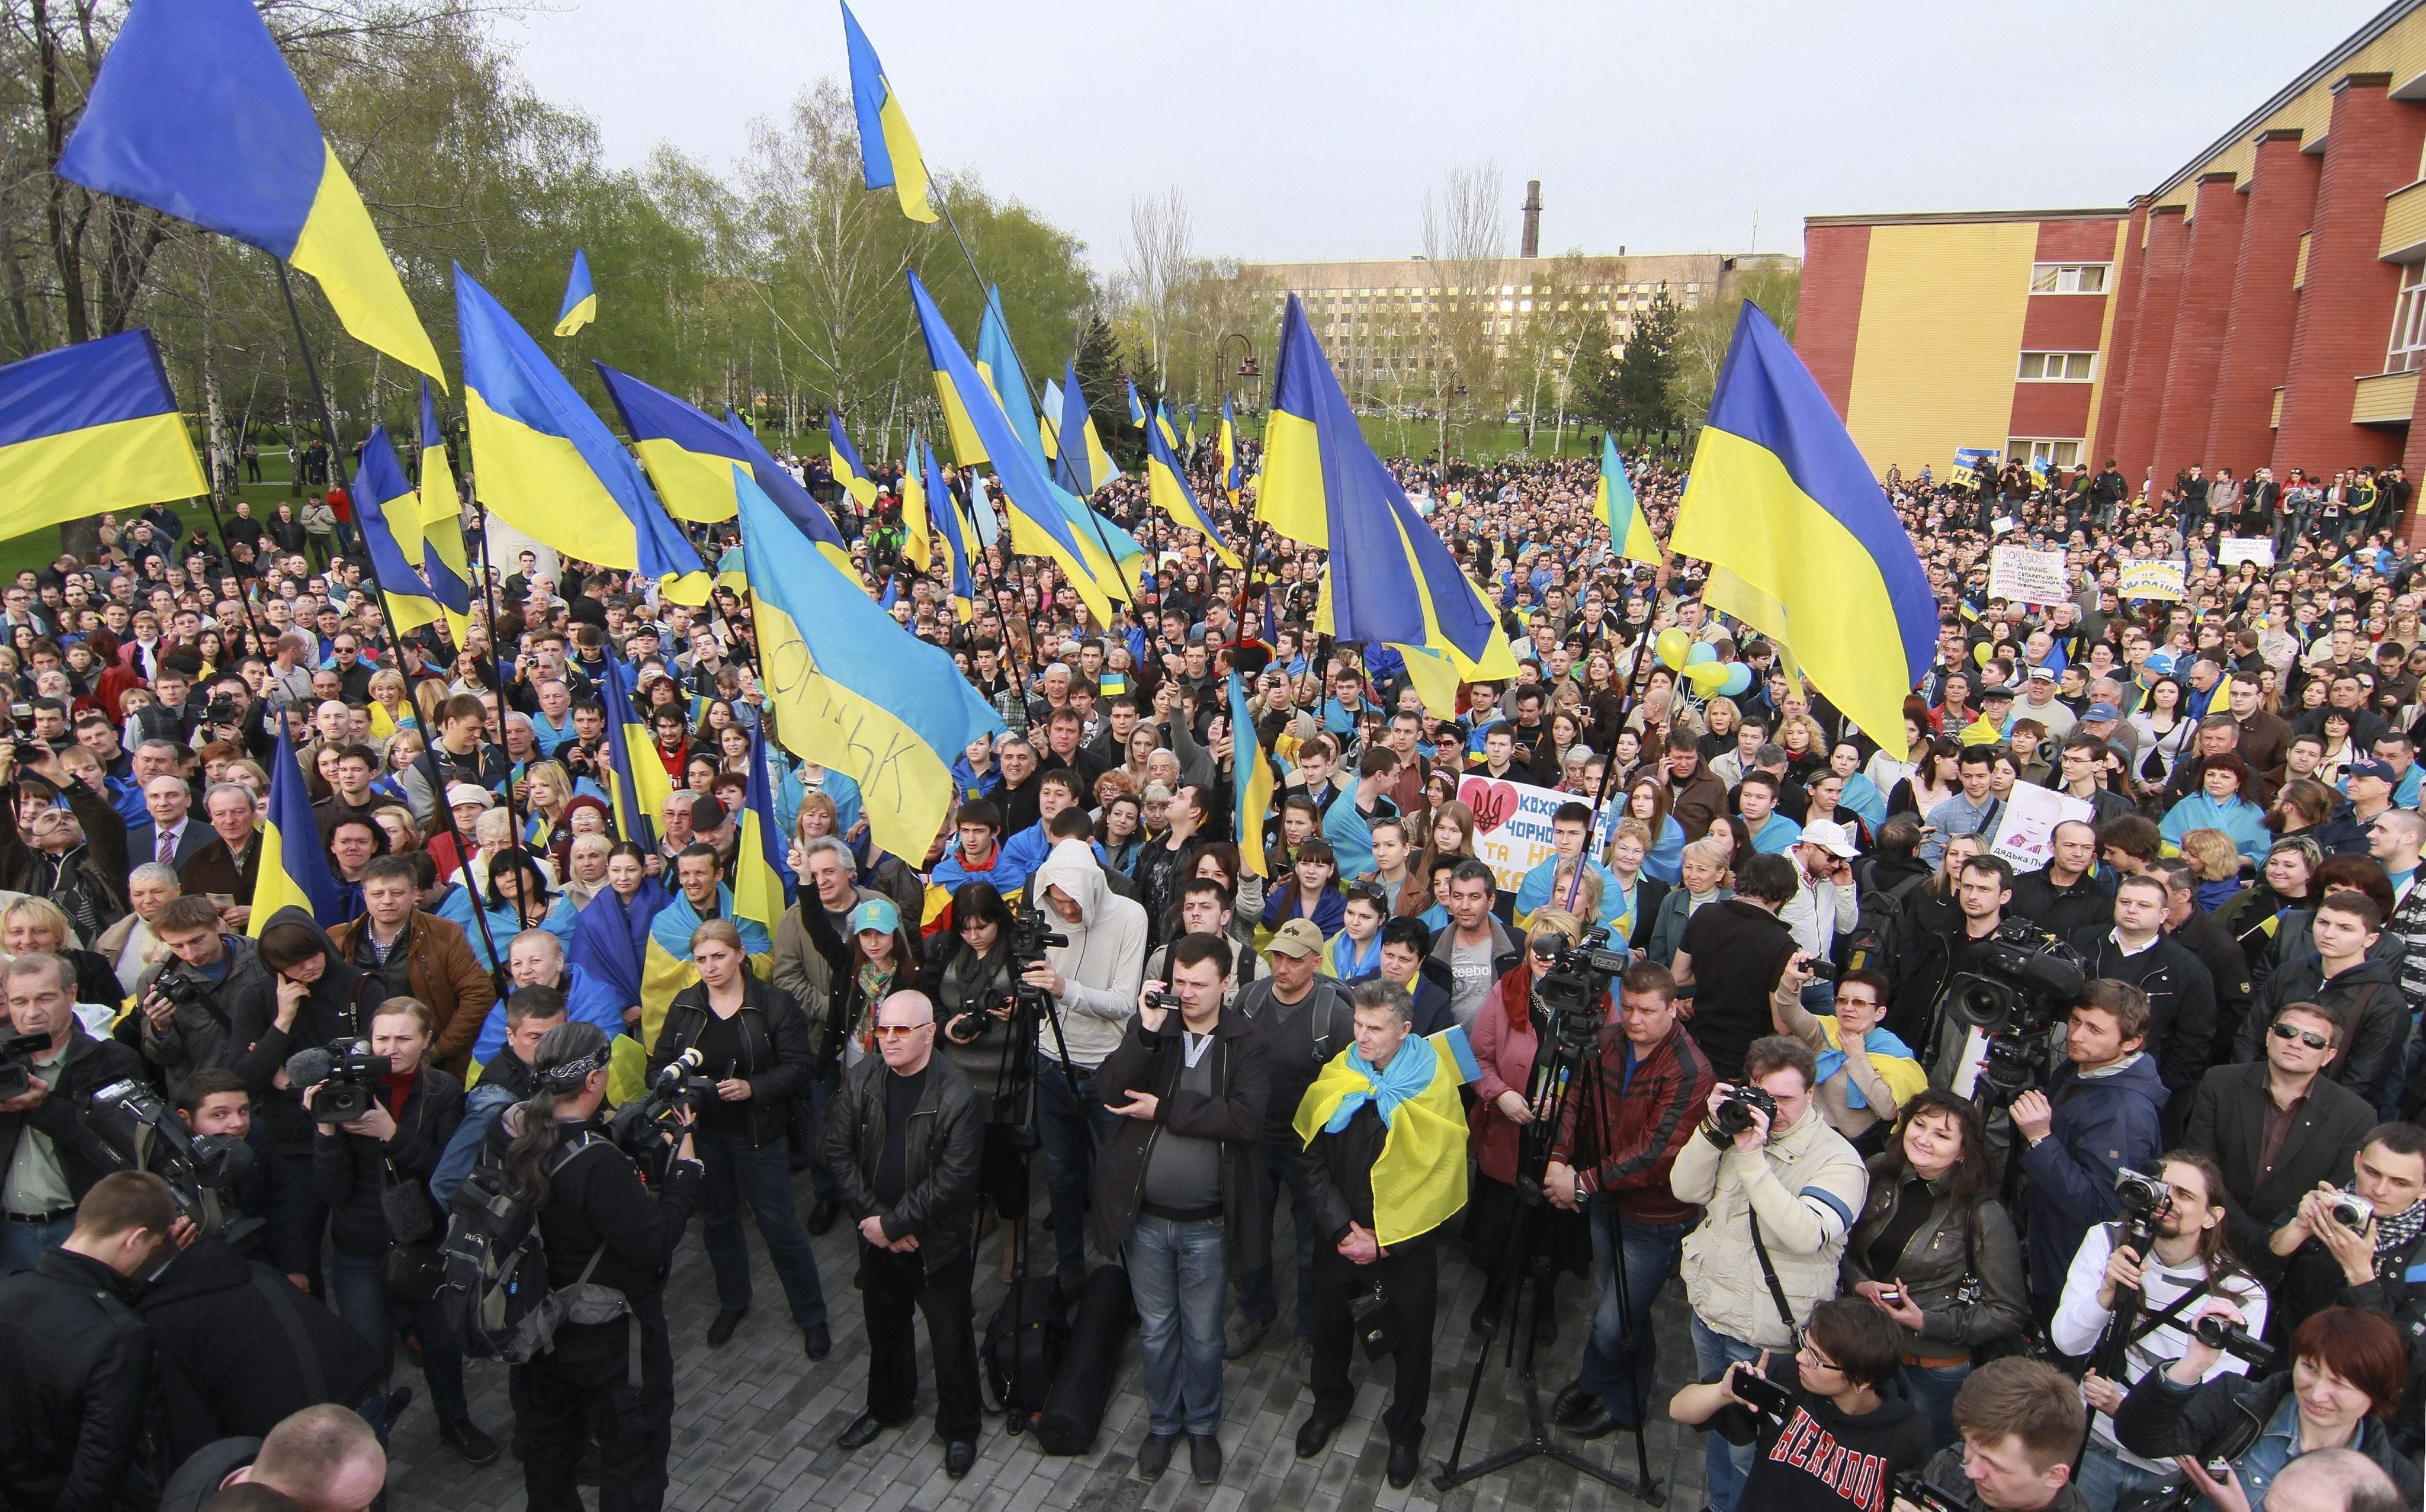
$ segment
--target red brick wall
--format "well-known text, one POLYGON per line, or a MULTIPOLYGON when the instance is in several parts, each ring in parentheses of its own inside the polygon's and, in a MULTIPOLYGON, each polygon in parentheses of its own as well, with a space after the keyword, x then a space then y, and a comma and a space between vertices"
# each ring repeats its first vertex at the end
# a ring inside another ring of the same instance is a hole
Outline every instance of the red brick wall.
POLYGON ((2136 493, 2150 464, 2167 396, 2166 385, 2190 241, 2182 206, 2154 208, 2149 217, 2145 264, 2136 314, 2127 394, 2118 433, 2104 449, 2116 458, 2127 484, 2136 493))
POLYGON ((2016 383, 2008 435, 2016 437, 2072 438, 2085 435, 2093 384, 2065 382, 2016 383))
POLYGON ((2203 175, 2196 189, 2196 207, 2167 374, 2164 408, 2157 435, 2152 465, 2160 483, 2191 464, 2215 465, 2204 453, 2212 412, 2216 377, 2229 314, 2242 235, 2246 198, 2237 193, 2232 173, 2203 175))
POLYGON ((2300 238, 2312 221, 2321 157, 2300 152, 2301 132, 2284 129, 2260 136, 2247 189, 2241 245, 2235 275, 2231 312, 2215 382, 2215 399, 2203 456, 2210 465, 2229 465, 2243 478, 2273 455, 2272 391, 2284 383, 2298 307, 2298 292, 2291 287, 2300 238))
POLYGON ((2416 178, 2421 141, 2426 138, 2426 110, 2388 97, 2386 75, 2350 75, 2337 83, 2317 193, 2305 281, 2293 333, 2282 415, 2272 460, 2279 477, 2295 465, 2324 472, 2399 459, 2402 439, 2399 432, 2352 425, 2353 378, 2381 371, 2400 276, 2400 268, 2378 259, 2386 196, 2416 178))
MULTIPOLYGON (((2118 456, 2116 442, 2125 409, 2139 308, 2143 290, 2145 261, 2143 247, 2147 218, 2146 206, 2135 200, 2130 213, 2117 275, 2110 296, 2114 302, 2115 319, 2102 361, 2105 366, 2093 448, 2099 458, 2118 456)), ((2083 460, 2094 468, 2097 463, 2085 457, 2083 460)))
POLYGON ((1863 299, 1870 230, 1868 225, 1806 227, 1804 261, 1797 317, 1796 350, 1819 382, 1841 420, 1848 414, 1863 299))

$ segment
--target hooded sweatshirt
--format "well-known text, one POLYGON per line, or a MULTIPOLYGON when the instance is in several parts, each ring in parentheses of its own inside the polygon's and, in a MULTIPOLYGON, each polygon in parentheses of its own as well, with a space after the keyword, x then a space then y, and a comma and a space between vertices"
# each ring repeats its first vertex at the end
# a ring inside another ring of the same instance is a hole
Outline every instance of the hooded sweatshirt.
POLYGON ((1046 960, 1065 978, 1065 989, 1055 1002, 1060 1039, 1057 1040, 1052 1023, 1039 1026, 1039 1047, 1044 1054, 1059 1059, 1064 1042, 1071 1065, 1091 1071, 1119 1046, 1128 1021, 1136 1012, 1148 942, 1147 918, 1142 905, 1111 893, 1088 842, 1067 839, 1058 843, 1034 875, 1032 898, 1053 930, 1067 938, 1069 944, 1047 948, 1046 960), (1057 887, 1079 907, 1082 918, 1076 924, 1063 919, 1043 895, 1047 887, 1057 887))
POLYGON ((346 961, 307 910, 291 905, 279 909, 269 924, 301 923, 315 932, 325 963, 287 1031, 276 1027, 278 974, 266 971, 230 1004, 230 1064, 252 1096, 255 1116, 283 1154, 308 1155, 314 1125, 301 1104, 299 1088, 273 1086, 275 1077, 292 1054, 308 1048, 325 1048, 337 1038, 367 1038, 373 1006, 364 973, 346 961))

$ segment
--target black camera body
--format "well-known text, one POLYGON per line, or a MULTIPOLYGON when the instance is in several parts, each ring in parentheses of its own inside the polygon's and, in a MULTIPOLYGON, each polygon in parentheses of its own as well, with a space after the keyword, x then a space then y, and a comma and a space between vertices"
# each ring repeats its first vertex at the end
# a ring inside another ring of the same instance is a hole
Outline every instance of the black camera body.
POLYGON ((289 1057, 285 1067, 290 1086, 299 1089, 318 1085, 320 1089, 306 1108, 315 1122, 332 1126, 364 1118, 373 1105, 375 1082, 394 1072, 391 1057, 371 1054, 366 1041, 341 1037, 323 1049, 305 1049, 289 1057))
POLYGON ((2080 955, 2056 937, 2019 919, 2007 921, 1977 948, 1977 969, 1957 974, 1947 986, 1944 1011, 1954 1023, 1980 1030, 1987 1041, 1987 1056, 1981 1067, 1977 1095, 1984 1103, 2006 1104, 2023 1090, 2042 1086, 2052 1077, 2057 1050, 2053 1032, 2065 1021, 2088 977, 2080 955))
POLYGON ((210 985, 200 979, 172 970, 160 972, 154 978, 151 989, 174 1008, 198 1010, 223 1019, 217 1006, 210 985))
POLYGON ((195 1135, 149 1086, 129 1078, 96 1089, 91 1102, 96 1116, 121 1116, 130 1127, 127 1145, 138 1166, 158 1175, 168 1184, 181 1212, 206 1235, 219 1233, 234 1241, 259 1225, 259 1220, 250 1219, 228 1225, 226 1206, 214 1198, 241 1184, 253 1171, 256 1153, 241 1136, 226 1134, 195 1135))
POLYGON ((1926 1480, 1917 1472, 1895 1476, 1893 1482, 1893 1498, 1909 1504, 1924 1512, 1970 1512, 1967 1497, 1949 1491, 1926 1480))
POLYGON ((1535 941, 1533 993, 1540 1011, 1536 1017, 1547 1032, 1579 1051, 1595 1046, 1605 1020, 1601 1005, 1614 983, 1631 965, 1631 956, 1625 948, 1609 949, 1610 931, 1605 926, 1593 926, 1577 941, 1561 948, 1550 935, 1535 941))
POLYGON ((25 1095, 31 1089, 34 1057, 50 1047, 51 1038, 48 1035, 0 1033, 0 1102, 25 1095))
POLYGON ((1031 901, 1015 910, 1008 940, 1008 952, 1021 969, 1043 962, 1047 948, 1065 947, 1070 943, 1068 938, 1053 927, 1053 922, 1031 901))
POLYGON ((1755 1127, 1753 1110, 1756 1109, 1773 1122, 1777 1112, 1776 1099, 1763 1089, 1753 1086, 1731 1086, 1711 1118, 1711 1130, 1717 1143, 1724 1144, 1755 1127))
POLYGON ((667 1159, 682 1129, 681 1112, 691 1111, 718 1097, 716 1079, 699 1074, 704 1059, 694 1046, 659 1070, 644 1097, 617 1110, 606 1127, 609 1138, 640 1167, 652 1182, 661 1181, 667 1159))
POLYGON ((2253 1377, 2263 1375, 2273 1367, 2279 1351, 2223 1316, 2208 1312, 2193 1320, 2192 1330, 2199 1342, 2241 1359, 2249 1365, 2253 1377))

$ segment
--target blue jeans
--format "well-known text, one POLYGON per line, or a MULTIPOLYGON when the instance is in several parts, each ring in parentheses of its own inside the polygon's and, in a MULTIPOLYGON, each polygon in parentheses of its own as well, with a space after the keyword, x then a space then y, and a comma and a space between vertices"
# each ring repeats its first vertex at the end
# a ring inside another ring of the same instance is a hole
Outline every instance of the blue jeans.
POLYGON ((44 1254, 58 1247, 73 1231, 74 1219, 72 1214, 47 1223, 27 1223, 13 1220, 0 1221, 0 1276, 32 1270, 44 1254))
POLYGON ((1126 1246, 1126 1262, 1140 1326, 1144 1387, 1155 1435, 1217 1433, 1222 1410, 1225 1224, 1219 1218, 1182 1222, 1140 1213, 1126 1246))
MULTIPOLYGON (((1755 1444, 1732 1445, 1715 1432, 1706 1432, 1706 1500, 1710 1512, 1735 1512, 1756 1450, 1755 1444)), ((1710 1330, 1696 1314, 1691 1320, 1691 1335, 1696 1352, 1697 1379, 1709 1379, 1732 1361, 1755 1361, 1763 1351, 1758 1347, 1710 1330)))
POLYGON ((1085 1275, 1085 1234, 1094 1149, 1111 1135, 1115 1120, 1098 1094, 1092 1069, 1077 1069, 1076 1099, 1073 1099, 1069 1072, 1060 1060, 1039 1051, 1035 1072, 1036 1113, 1045 1166, 1059 1276, 1069 1278, 1085 1275))
POLYGON ((1925 1413, 1930 1425, 1932 1452, 1952 1446, 1960 1438, 1951 1416, 1954 1397, 1974 1368, 1968 1361, 1955 1365, 1933 1367, 1907 1363, 1900 1373, 1909 1399, 1925 1413))
MULTIPOLYGON (((1284 1187, 1290 1195, 1296 1262, 1296 1332, 1299 1337, 1310 1337, 1312 1328, 1312 1276, 1316 1241, 1312 1219, 1312 1204, 1297 1160, 1291 1152, 1268 1143, 1259 1147, 1258 1154, 1267 1174, 1267 1223, 1284 1187)), ((1274 1286, 1273 1261, 1269 1259, 1264 1265, 1241 1274, 1238 1282, 1240 1312, 1252 1321, 1267 1326, 1277 1319, 1278 1306, 1274 1286)))
POLYGON ((398 1328, 411 1326, 420 1345, 422 1373, 429 1389, 432 1410, 443 1422, 469 1419, 461 1346, 435 1301, 414 1305, 396 1304, 388 1294, 382 1274, 383 1257, 353 1256, 338 1250, 331 1259, 326 1275, 336 1312, 372 1343, 380 1359, 379 1391, 362 1414, 378 1429, 384 1443, 389 1424, 385 1407, 398 1328))
POLYGON ((1816 1014, 1833 1014, 1836 986, 1835 981, 1815 979, 1801 989, 1800 1005, 1805 1011, 1816 1014))
POLYGON ((1656 1344, 1651 1316, 1654 1303, 1679 1263, 1682 1240, 1692 1223, 1647 1224, 1622 1219, 1606 1195, 1594 1198, 1590 1212, 1595 1308, 1577 1378, 1617 1421, 1631 1425, 1642 1422, 1653 1402, 1656 1344), (1621 1263, 1625 1284, 1622 1308, 1617 1281, 1621 1263))
POLYGON ((2120 1496, 2137 1488, 2157 1483, 2164 1477, 2124 1462, 2108 1445, 2093 1435, 2081 1458, 2078 1472, 2074 1483, 2082 1506, 2093 1512, 2112 1512, 2120 1496))
POLYGON ((704 1244, 715 1278, 720 1308, 736 1312, 749 1307, 752 1295, 749 1255, 741 1211, 745 1200, 752 1213, 788 1301, 795 1323, 803 1329, 828 1321, 818 1269, 792 1198, 787 1144, 781 1138, 752 1149, 746 1134, 698 1133, 694 1141, 706 1172, 698 1198, 704 1244))

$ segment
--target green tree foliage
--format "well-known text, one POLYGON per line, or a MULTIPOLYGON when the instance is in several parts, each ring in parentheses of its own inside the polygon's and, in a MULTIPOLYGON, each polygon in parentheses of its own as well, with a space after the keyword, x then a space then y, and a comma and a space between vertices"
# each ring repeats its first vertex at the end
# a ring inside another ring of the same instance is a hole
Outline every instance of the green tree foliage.
POLYGON ((1636 323, 1635 330, 1616 366, 1612 385, 1618 425, 1642 432, 1672 430, 1679 422, 1672 393, 1677 363, 1676 351, 1681 312, 1664 286, 1657 292, 1649 308, 1636 323))
POLYGON ((1618 383, 1619 364, 1606 319, 1595 318, 1582 323, 1577 330, 1577 342, 1573 351, 1571 409, 1580 421, 1599 429, 1612 431, 1623 427, 1627 420, 1618 383))
POLYGON ((1674 371, 1669 387, 1673 409, 1685 424, 1699 426, 1705 419, 1744 302, 1758 304, 1790 343, 1794 336, 1801 276, 1798 265, 1763 261, 1730 270, 1723 276, 1716 297, 1684 314, 1676 334, 1674 371))

